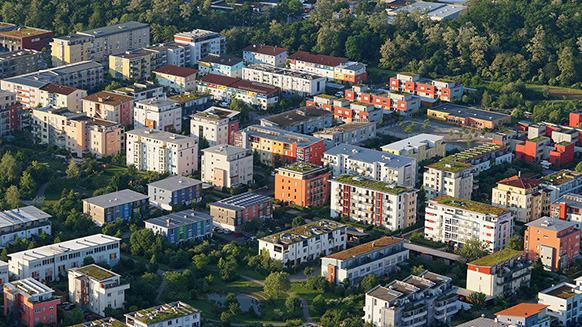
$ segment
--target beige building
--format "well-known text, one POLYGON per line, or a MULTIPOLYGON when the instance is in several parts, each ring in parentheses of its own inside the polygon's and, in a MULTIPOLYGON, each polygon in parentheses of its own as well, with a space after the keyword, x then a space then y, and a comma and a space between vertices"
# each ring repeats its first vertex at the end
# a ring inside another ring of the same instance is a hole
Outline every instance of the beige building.
POLYGON ((417 161, 420 161, 432 158, 438 156, 445 157, 446 151, 446 146, 443 136, 427 134, 419 134, 381 147, 382 151, 393 153, 393 154, 405 156, 417 159, 417 161))
POLYGON ((205 110, 198 112, 191 116, 190 125, 190 130, 191 136, 200 139, 206 139, 210 146, 225 144, 233 144, 233 136, 234 132, 238 131, 239 123, 237 117, 241 112, 213 106, 205 110))
POLYGON ((240 230, 249 220, 256 219, 264 220, 273 218, 273 198, 254 193, 247 193, 249 192, 226 198, 210 204, 210 215, 213 216, 213 224, 222 228, 234 231, 240 230))
POLYGON ((154 70, 162 66, 163 62, 162 53, 156 50, 148 49, 139 49, 128 52, 109 56, 109 71, 112 77, 122 79, 130 79, 139 80, 148 78, 154 70))
POLYGON ((524 178, 518 175, 504 179, 498 182, 496 187, 492 189, 492 205, 508 209, 512 211, 517 221, 524 222, 529 222, 535 220, 544 216, 549 215, 550 209, 550 205, 551 191, 540 186, 542 182, 535 179, 524 178))
POLYGON ((85 90, 75 88, 51 83, 48 84, 40 88, 40 106, 49 106, 52 108, 67 108, 74 112, 82 112, 82 99, 87 96, 87 91, 85 90))
POLYGON ((199 70, 171 65, 166 65, 154 70, 153 72, 156 76, 160 85, 166 86, 178 92, 196 90, 196 80, 199 70))
POLYGON ((106 91, 102 91, 88 96, 82 99, 83 105, 83 112, 88 115, 88 116, 117 122, 125 125, 129 125, 133 124, 133 114, 134 98, 132 97, 106 91))
POLYGON ((323 139, 327 150, 330 149, 341 144, 358 144, 360 143, 376 137, 376 124, 372 122, 350 122, 318 131, 313 133, 313 136, 323 139))
POLYGON ((123 190, 109 193, 89 198, 83 200, 83 213, 92 218, 93 221, 100 226, 105 224, 114 222, 118 219, 126 220, 132 218, 134 214, 142 214, 149 206, 149 197, 145 195, 129 189, 125 189, 123 190))
POLYGON ((74 34, 60 37, 55 37, 51 43, 51 56, 53 66, 56 67, 73 63, 91 60, 92 58, 91 50, 92 46, 92 38, 85 35, 74 34))
POLYGON ((428 170, 423 175, 423 184, 425 191, 427 200, 443 195, 447 195, 452 197, 470 200, 473 189, 473 175, 471 172, 472 165, 459 162, 453 162, 441 161, 434 164, 427 166, 428 170))
POLYGON ((109 55, 115 55, 149 46, 150 40, 150 28, 148 24, 141 23, 133 21, 117 24, 79 32, 76 35, 91 37, 92 43, 92 60, 102 61, 108 58, 109 55))
POLYGON ((201 175, 202 181, 213 185, 218 188, 226 187, 231 188, 245 184, 250 185, 253 180, 253 156, 250 150, 226 144, 216 146, 202 150, 203 153, 201 163, 202 168, 201 175))

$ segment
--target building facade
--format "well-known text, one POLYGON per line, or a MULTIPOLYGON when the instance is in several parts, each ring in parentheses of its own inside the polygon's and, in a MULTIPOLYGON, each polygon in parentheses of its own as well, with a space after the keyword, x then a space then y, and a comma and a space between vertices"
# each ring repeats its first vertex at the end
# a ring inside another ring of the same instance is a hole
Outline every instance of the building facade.
POLYGON ((509 147, 491 143, 486 143, 446 157, 441 160, 444 162, 458 162, 468 164, 474 166, 470 168, 474 176, 477 176, 479 173, 488 169, 495 165, 501 164, 505 162, 512 162, 514 157, 509 147))
POLYGON ((180 301, 169 303, 125 314, 126 320, 125 322, 127 326, 144 327, 164 326, 191 327, 201 327, 201 312, 188 304, 180 301))
POLYGON ((289 110, 282 113, 269 116, 260 119, 260 125, 262 126, 271 127, 293 132, 304 134, 309 134, 332 126, 333 120, 333 114, 326 110, 313 106, 308 106, 295 109, 289 110))
POLYGON ((375 90, 366 85, 355 85, 350 89, 344 91, 345 99, 355 102, 360 102, 372 104, 377 108, 379 108, 405 116, 411 116, 413 112, 420 108, 422 98, 418 96, 398 91, 389 91, 381 89, 375 90))
POLYGON ((414 158, 418 161, 429 159, 436 157, 446 157, 446 146, 443 136, 428 134, 420 134, 396 142, 385 145, 381 147, 382 151, 389 152, 393 154, 414 158))
POLYGON ((459 99, 463 96, 464 87, 451 80, 440 79, 432 80, 423 78, 418 74, 404 72, 400 72, 394 77, 390 78, 389 84, 391 90, 395 90, 409 93, 428 98, 435 99, 439 98, 443 101, 449 101, 459 99))
POLYGON ((233 56, 227 55, 209 54, 198 60, 198 66, 200 70, 200 74, 203 75, 211 74, 220 75, 236 78, 242 78, 243 66, 243 60, 239 58, 233 56))
POLYGON ((205 110, 198 112, 191 116, 190 117, 190 136, 200 139, 206 139, 211 147, 212 146, 227 144, 233 144, 234 140, 234 133, 238 131, 239 125, 238 116, 241 112, 213 106, 205 110))
POLYGON ((76 33, 77 35, 90 37, 92 42, 91 53, 92 60, 101 61, 105 61, 109 55, 113 55, 120 54, 125 52, 147 47, 150 43, 150 28, 148 24, 141 23, 133 21, 106 26, 76 33))
POLYGON ((83 112, 88 116, 111 121, 117 122, 123 125, 129 125, 133 124, 133 115, 134 99, 135 98, 115 93, 106 91, 102 91, 88 96, 82 99, 83 105, 83 112))
POLYGON ((322 93, 326 87, 326 78, 319 75, 267 65, 260 65, 255 64, 242 68, 242 73, 240 77, 245 80, 268 84, 278 87, 284 92, 292 94, 295 93, 304 96, 312 96, 322 93))
POLYGON ((33 72, 48 68, 42 52, 29 49, 24 49, 0 54, 0 79, 16 76, 33 72))
POLYGON ((176 92, 189 91, 196 89, 196 81, 199 71, 199 70, 179 66, 171 65, 165 65, 153 71, 160 85, 168 87, 176 92))
POLYGON ((305 207, 318 206, 323 206, 327 204, 329 200, 329 172, 326 168, 307 163, 295 163, 277 169, 275 176, 275 186, 274 190, 275 198, 280 201, 305 207))
POLYGON ((74 112, 83 112, 82 99, 87 96, 87 91, 75 88, 51 83, 49 83, 40 88, 39 92, 40 98, 39 104, 43 107, 48 106, 52 108, 66 108, 74 112))
POLYGON ((153 98, 135 102, 133 112, 133 116, 134 129, 145 127, 162 131, 180 133, 182 130, 182 109, 179 105, 178 101, 167 99, 153 98))
POLYGON ((234 188, 241 185, 251 185, 253 182, 253 156, 250 150, 226 144, 215 146, 202 150, 201 169, 201 178, 203 182, 211 184, 216 188, 234 188))
POLYGON ((443 195, 449 196, 462 199, 470 200, 473 189, 473 175, 471 170, 474 166, 460 162, 453 162, 441 161, 434 164, 429 165, 423 175, 423 184, 425 191, 427 200, 443 195))
POLYGON ((32 81, 37 81, 40 87, 45 85, 41 83, 50 83, 83 89, 89 89, 94 88, 104 81, 104 70, 102 65, 93 61, 86 61, 58 67, 51 68, 9 78, 1 81, 1 89, 12 91, 24 80, 32 81))
POLYGON ((541 182, 535 179, 525 178, 518 175, 498 181, 497 186, 492 189, 492 205, 508 209, 512 211, 516 220, 525 223, 535 220, 549 214, 550 210, 550 203, 551 191, 545 189, 540 186, 541 182))
POLYGON ((198 212, 194 210, 190 209, 151 219, 145 221, 145 228, 150 229, 156 233, 162 234, 169 244, 174 244, 205 238, 211 238, 213 234, 213 217, 210 215, 198 212))
POLYGON ((273 198, 253 193, 243 193, 210 204, 210 215, 214 217, 213 224, 227 230, 237 231, 244 227, 245 223, 252 219, 257 219, 264 220, 273 218, 273 198))
POLYGON ((51 60, 54 67, 55 67, 91 60, 92 58, 91 50, 93 45, 92 39, 90 36, 75 34, 59 37, 55 37, 50 44, 51 52, 51 60))
POLYGON ((479 129, 493 129, 500 126, 511 123, 511 117, 508 115, 486 110, 476 109, 464 106, 452 104, 442 104, 427 110, 427 116, 434 119, 443 120, 450 124, 471 127, 479 129))
POLYGON ((551 203, 550 208, 550 216, 551 218, 569 221, 576 223, 576 228, 582 230, 582 195, 572 193, 568 193, 551 203))
POLYGON ((24 124, 25 116, 27 116, 27 112, 23 110, 23 105, 17 101, 17 93, 8 91, 4 91, 0 90, 0 136, 6 136, 10 135, 14 132, 21 130, 24 124))
POLYGON ((27 278, 4 284, 3 288, 4 294, 4 315, 12 314, 16 323, 32 327, 38 324, 55 324, 58 320, 57 307, 61 302, 60 298, 53 295, 54 290, 47 286, 32 278, 27 278))
POLYGON ((502 311, 495 313, 497 321, 508 324, 512 324, 518 327, 550 327, 550 317, 547 312, 548 305, 544 305, 532 303, 521 303, 502 311))
POLYGON ((15 29, 0 31, 0 52, 7 52, 25 49, 30 49, 38 51, 42 51, 43 49, 50 50, 50 43, 53 38, 53 33, 52 31, 28 27, 20 27, 15 29))
POLYGON ((0 246, 4 247, 8 247, 10 243, 17 238, 20 240, 26 239, 30 240, 33 237, 40 237, 43 232, 51 236, 51 223, 49 219, 53 216, 33 206, 24 207, 0 212, 0 246))
POLYGON ((179 175, 170 177, 154 182, 148 184, 148 194, 151 204, 160 208, 171 211, 175 205, 189 205, 193 203, 197 203, 202 200, 203 195, 202 190, 202 182, 198 180, 179 175))
POLYGON ((191 32, 182 32, 174 35, 174 41, 179 44, 184 44, 189 46, 190 59, 189 60, 191 66, 197 64, 200 59, 210 54, 215 54, 220 55, 226 53, 226 37, 215 32, 207 30, 196 29, 191 32))
POLYGON ((267 109, 268 105, 279 103, 279 98, 280 88, 266 84, 243 80, 226 76, 209 74, 202 77, 197 80, 197 91, 202 93, 209 92, 214 100, 230 103, 234 97, 248 104, 257 106, 263 109, 267 109))
POLYGON ((555 201, 559 198, 568 193, 582 194, 582 173, 577 172, 572 170, 562 170, 543 177, 539 180, 543 183, 541 186, 547 189, 551 190, 551 202, 555 201))
POLYGON ((142 213, 149 205, 148 196, 142 194, 128 189, 123 190, 88 198, 83 200, 83 213, 89 216, 99 225, 115 222, 118 219, 131 219, 135 213, 142 213))
POLYGON ((281 67, 285 66, 288 55, 287 53, 287 49, 275 46, 264 45, 258 44, 252 44, 247 47, 243 49, 243 57, 244 63, 248 66, 256 64, 262 64, 271 66, 276 67, 281 67))
POLYGON ((120 79, 129 79, 140 80, 149 78, 152 74, 153 71, 165 65, 165 62, 161 52, 148 48, 143 48, 114 55, 112 54, 108 56, 109 67, 109 71, 112 77, 120 79))
POLYGON ((287 62, 290 68, 294 70, 311 73, 325 77, 329 80, 336 81, 342 83, 346 82, 353 85, 365 82, 367 78, 366 67, 364 64, 357 62, 350 61, 346 58, 328 56, 319 54, 316 56, 304 51, 298 51, 287 57, 287 62))
POLYGON ((524 249, 526 250, 528 259, 535 261, 540 258, 545 269, 550 270, 555 270, 569 267, 580 254, 580 238, 581 234, 580 229, 576 228, 576 223, 562 220, 545 217, 529 222, 526 226, 528 227, 524 236, 524 249))
POLYGON ((356 145, 376 137, 377 130, 376 129, 376 124, 372 122, 351 122, 318 131, 313 133, 313 136, 323 139, 327 150, 330 149, 341 144, 352 144, 356 145))
POLYGON ((547 305, 547 313, 551 318, 556 320, 560 326, 566 326, 579 325, 582 321, 582 312, 579 308, 579 304, 582 299, 582 290, 580 278, 575 279, 576 285, 566 282, 562 282, 542 291, 537 294, 538 304, 547 305))

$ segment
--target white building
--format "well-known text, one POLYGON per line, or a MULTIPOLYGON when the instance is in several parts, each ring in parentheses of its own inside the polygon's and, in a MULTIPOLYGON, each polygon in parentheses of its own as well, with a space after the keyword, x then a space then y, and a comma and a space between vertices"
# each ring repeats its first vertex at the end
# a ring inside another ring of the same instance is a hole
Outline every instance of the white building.
POLYGON ((17 238, 20 240, 26 239, 30 239, 34 236, 40 236, 44 231, 47 235, 51 235, 51 224, 50 219, 52 216, 41 210, 33 206, 28 206, 24 207, 0 212, 0 246, 5 247, 17 238))
POLYGON ((427 202, 425 220, 425 227, 424 231, 427 239, 448 243, 460 247, 469 240, 474 238, 480 241, 486 245, 489 252, 496 252, 505 248, 513 232, 513 217, 510 210, 505 209, 481 203, 445 196, 440 196, 427 202))
POLYGON ((163 216, 150 219, 145 221, 145 228, 150 229, 155 233, 159 233, 166 239, 169 244, 175 244, 203 238, 212 238, 213 232, 213 216, 190 209, 173 213, 163 216))
POLYGON ((122 284, 120 280, 121 276, 118 274, 94 264, 78 268, 70 269, 68 272, 69 301, 100 315, 105 316, 104 310, 108 307, 115 309, 122 308, 125 301, 125 290, 130 288, 130 284, 122 284))
POLYGON ((178 101, 173 100, 152 98, 135 102, 133 113, 134 115, 134 128, 146 127, 163 131, 180 133, 182 130, 182 109, 178 101))
POLYGON ((275 46, 264 45, 256 44, 252 44, 242 50, 244 63, 247 65, 259 64, 263 64, 276 67, 281 67, 285 66, 288 55, 287 53, 287 49, 275 46))
POLYGON ((142 127, 131 131, 126 132, 127 149, 126 160, 128 166, 134 164, 138 170, 149 170, 161 173, 169 173, 173 175, 189 175, 198 169, 198 143, 195 138, 142 127))
POLYGON ((326 151, 322 159, 324 166, 330 166, 333 176, 339 176, 345 174, 363 176, 387 183, 394 183, 412 187, 416 184, 417 164, 416 159, 391 154, 347 144, 338 146, 326 151))
POLYGON ((191 32, 182 32, 174 35, 174 41, 179 44, 188 44, 190 48, 189 54, 191 55, 189 60, 191 66, 197 64, 199 59, 209 54, 222 54, 226 52, 226 37, 215 32, 207 30, 196 29, 191 32))
POLYGON ((213 106, 203 111, 198 112, 190 117, 190 136, 200 139, 206 139, 210 146, 225 144, 232 144, 234 132, 238 131, 239 124, 237 117, 241 112, 213 106))
POLYGON ((446 153, 446 145, 444 142, 444 137, 439 135, 427 134, 423 133, 395 142, 385 145, 381 147, 382 151, 389 152, 395 154, 414 158, 418 161, 422 161, 428 159, 438 156, 445 157, 446 153))
POLYGON ((331 220, 321 219, 321 220, 267 236, 263 238, 259 239, 259 252, 263 253, 267 251, 272 259, 281 260, 285 267, 289 267, 314 260, 321 256, 325 256, 337 250, 344 250, 346 247, 346 234, 347 226, 331 220))
POLYGON ((326 149, 330 149, 341 144, 358 144, 360 143, 376 137, 376 124, 372 122, 351 122, 328 128, 313 133, 313 136, 324 139, 326 149))
POLYGON ((538 304, 548 305, 547 314, 558 321, 561 326, 579 325, 582 321, 582 310, 580 310, 579 305, 582 300, 582 280, 579 276, 575 281, 576 285, 564 282, 558 284, 549 288, 539 292, 537 296, 538 300, 538 304))
POLYGON ((218 75, 222 75, 235 78, 241 78, 242 74, 243 64, 243 60, 240 58, 228 55, 210 54, 199 59, 198 66, 200 71, 200 75, 214 74, 218 75))
POLYGON ((459 162, 472 165, 471 171, 475 177, 481 172, 490 169, 492 166, 499 165, 506 162, 512 162, 514 157, 511 149, 507 146, 491 143, 487 143, 463 151, 446 157, 442 160, 448 161, 459 162))
POLYGON ((568 193, 582 194, 582 173, 570 170, 562 170, 552 174, 544 177, 539 180, 542 182, 541 186, 552 191, 551 194, 551 202, 555 201, 559 198, 568 193))
POLYGON ((303 134, 310 134, 316 131, 331 127, 333 123, 333 114, 327 110, 311 105, 285 111, 281 113, 268 116, 260 119, 260 125, 264 127, 272 127, 287 131, 303 134))
POLYGON ((39 104, 42 106, 49 106, 52 108, 67 108, 74 112, 82 112, 82 103, 81 99, 87 96, 87 91, 67 86, 60 85, 52 83, 49 83, 40 88, 40 100, 39 104))
POLYGON ((201 327, 201 312, 188 304, 180 301, 165 304, 125 314, 127 326, 144 327, 201 327))
POLYGON ((41 281, 48 281, 59 280, 61 275, 67 274, 67 270, 72 268, 81 267, 84 259, 89 256, 93 258, 96 263, 105 263, 110 266, 114 266, 118 263, 120 256, 120 251, 119 247, 121 239, 103 234, 97 234, 85 237, 14 253, 9 255, 9 272, 21 279, 31 277, 41 281))
POLYGON ((9 282, 9 265, 7 262, 1 261, 0 262, 0 286, 1 286, 6 283, 9 282))
POLYGON ((21 103, 22 103, 24 108, 34 108, 38 106, 41 102, 41 93, 40 89, 49 83, 45 81, 37 80, 38 79, 17 76, 12 78, 4 79, 0 81, 0 88, 5 91, 8 91, 16 93, 16 100, 21 103))
POLYGON ((443 195, 449 196, 462 199, 470 200, 473 189, 473 174, 471 173, 472 165, 459 162, 454 162, 440 161, 431 165, 427 166, 428 170, 423 175, 423 184, 426 194, 426 199, 428 200, 443 195))
POLYGON ((202 150, 203 153, 201 163, 201 178, 203 182, 211 184, 218 188, 226 187, 227 188, 233 188, 243 184, 251 185, 253 181, 253 156, 251 150, 230 145, 224 144, 202 150))
POLYGON ((242 79, 257 82, 263 83, 279 87, 283 92, 290 93, 296 93, 303 96, 311 96, 322 93, 325 89, 326 85, 326 78, 315 74, 288 69, 264 65, 255 64, 242 68, 242 79))

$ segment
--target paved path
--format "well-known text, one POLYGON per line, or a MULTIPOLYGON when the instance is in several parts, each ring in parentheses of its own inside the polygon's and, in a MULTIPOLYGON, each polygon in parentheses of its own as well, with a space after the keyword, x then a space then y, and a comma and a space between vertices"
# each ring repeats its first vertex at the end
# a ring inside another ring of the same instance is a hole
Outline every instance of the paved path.
MULTIPOLYGON (((43 197, 49 184, 49 182, 44 182, 38 189, 36 195, 36 197, 43 197)), ((32 204, 32 200, 24 200, 20 202, 22 202, 28 205, 32 204)))

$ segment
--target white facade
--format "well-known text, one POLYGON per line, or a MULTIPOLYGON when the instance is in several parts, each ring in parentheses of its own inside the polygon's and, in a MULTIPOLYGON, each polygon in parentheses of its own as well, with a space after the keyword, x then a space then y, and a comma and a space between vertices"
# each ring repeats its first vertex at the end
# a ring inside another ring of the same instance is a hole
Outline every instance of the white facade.
POLYGON ((174 41, 179 44, 185 44, 189 45, 190 51, 190 65, 194 65, 198 63, 198 60, 209 54, 215 54, 219 55, 226 52, 226 37, 215 32, 201 29, 197 29, 190 32, 183 32, 174 35, 174 41))
POLYGON ((471 172, 472 165, 455 162, 442 162, 427 166, 428 170, 423 175, 423 184, 425 191, 427 200, 443 195, 449 196, 462 199, 470 200, 473 189, 473 175, 471 172))
POLYGON ((190 136, 200 139, 205 138, 211 146, 226 144, 231 144, 232 134, 238 130, 238 121, 237 116, 241 113, 239 112, 214 106, 190 116, 190 136))
POLYGON ((9 282, 9 264, 3 261, 0 261, 0 286, 2 286, 4 284, 9 282))
POLYGON ((491 255, 496 257, 494 261, 488 256, 468 263, 467 271, 466 290, 473 292, 479 292, 483 293, 489 298, 494 298, 499 296, 515 294, 521 286, 529 286, 531 278, 531 267, 526 261, 526 253, 522 251, 517 251, 506 249, 491 255))
POLYGON ((147 99, 135 103, 134 108, 134 128, 148 127, 149 128, 165 131, 174 131, 178 133, 182 132, 182 109, 178 101, 165 99, 147 99))
POLYGON ((82 112, 82 103, 81 99, 88 95, 86 90, 77 89, 65 86, 57 85, 51 83, 40 89, 40 106, 49 106, 52 108, 67 108, 74 112, 82 112))
POLYGON ((285 48, 279 48, 275 46, 260 45, 254 44, 243 49, 243 59, 246 65, 261 64, 277 67, 281 67, 285 66, 288 55, 285 48))
POLYGON ((126 159, 127 165, 135 165, 138 170, 148 170, 175 175, 189 175, 198 169, 198 143, 196 139, 191 137, 160 131, 154 130, 145 127, 126 132, 127 150, 126 159))
POLYGON ((318 75, 281 68, 272 67, 267 65, 250 65, 242 69, 242 79, 257 82, 263 83, 279 87, 283 92, 292 93, 296 93, 303 96, 311 96, 322 93, 325 89, 326 85, 326 78, 318 75))
POLYGON ((141 327, 201 327, 201 312, 188 304, 179 301, 177 302, 169 303, 125 314, 126 320, 126 325, 130 326, 141 327), (169 315, 174 318, 164 320, 164 317, 169 315))
POLYGON ((52 216, 41 210, 33 206, 27 206, 25 207, 0 212, 0 234, 1 238, 0 242, 0 246, 5 247, 17 238, 20 240, 26 239, 30 239, 34 236, 40 236, 44 231, 47 235, 51 235, 51 222, 49 220, 52 216))
POLYGON ((579 325, 582 320, 582 311, 579 304, 582 302, 582 282, 580 278, 575 279, 576 285, 563 282, 542 291, 538 293, 538 304, 549 305, 547 309, 547 314, 558 321, 561 326, 579 325))
POLYGON ((563 170, 550 175, 545 176, 541 179, 542 183, 541 186, 552 191, 551 194, 551 202, 555 201, 562 196, 568 193, 582 194, 582 173, 570 170, 563 170))
POLYGON ((38 106, 41 102, 41 93, 40 88, 48 84, 49 83, 37 80, 31 78, 27 78, 13 77, 13 78, 1 80, 0 85, 1 90, 8 91, 16 93, 16 100, 23 104, 23 108, 34 108, 38 106))
POLYGON ((324 139, 326 149, 330 149, 341 144, 358 144, 360 143, 376 137, 376 124, 372 122, 352 122, 329 128, 313 133, 313 136, 324 139))
POLYGON ((223 187, 232 188, 244 184, 251 185, 253 180, 253 156, 250 150, 226 144, 216 146, 202 150, 203 153, 201 163, 201 177, 202 181, 213 185, 217 187, 223 187))

